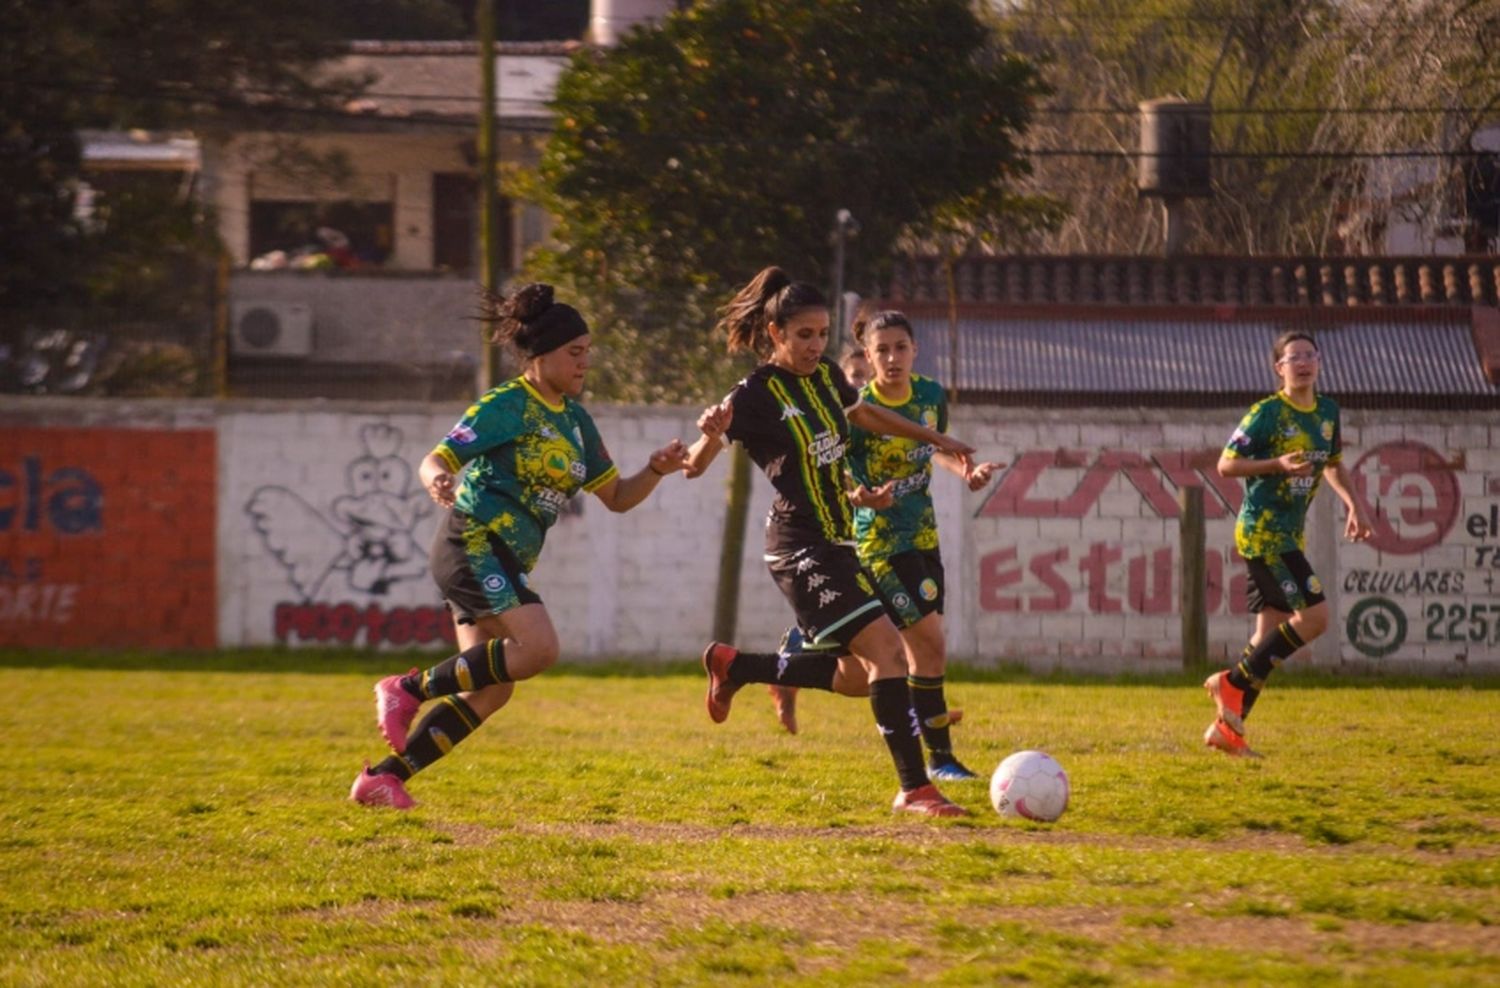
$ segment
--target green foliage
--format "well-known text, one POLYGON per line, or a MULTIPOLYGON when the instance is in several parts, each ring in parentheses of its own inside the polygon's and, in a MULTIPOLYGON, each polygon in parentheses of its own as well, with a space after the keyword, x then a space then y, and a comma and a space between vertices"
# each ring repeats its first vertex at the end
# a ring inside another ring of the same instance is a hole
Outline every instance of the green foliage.
POLYGON ((658 395, 643 378, 596 381, 596 390, 614 398, 706 397, 722 383, 703 379, 718 343, 706 339, 714 310, 732 288, 768 264, 780 264, 797 278, 825 285, 832 281, 830 234, 838 209, 850 209, 862 228, 847 245, 846 286, 867 293, 875 288, 899 238, 946 218, 984 216, 1023 226, 1033 221, 1011 189, 1027 169, 1016 145, 1045 89, 1031 63, 1002 49, 965 0, 891 0, 877 5, 841 0, 810 4, 794 0, 729 0, 691 6, 652 29, 634 32, 612 51, 579 53, 557 84, 555 129, 527 189, 558 219, 557 248, 532 258, 530 273, 566 284, 594 310, 596 331, 652 370, 658 395))
POLYGON ((1069 770, 1075 793, 1069 812, 1051 827, 1003 821, 988 809, 983 783, 947 787, 976 816, 950 823, 891 817, 892 774, 864 703, 803 692, 801 735, 780 732, 763 692, 742 691, 730 722, 715 727, 702 714, 702 676, 558 669, 524 685, 504 711, 409 786, 421 805, 407 814, 354 806, 343 798, 361 760, 382 755, 368 696, 373 677, 425 661, 420 656, 308 651, 121 658, 0 652, 0 688, 16 698, 2 732, 12 753, 0 819, 0 982, 7 984, 688 984, 735 979, 756 983, 1197 986, 1232 979, 1242 984, 1467 986, 1500 980, 1496 856, 1500 778, 1492 719, 1494 691, 1433 682, 1394 687, 1286 674, 1259 703, 1251 725, 1263 762, 1232 761, 1204 749, 1197 737, 1210 710, 1196 682, 1115 683, 951 672, 949 693, 969 714, 954 736, 966 761, 985 770, 1019 747, 1046 747, 1069 770), (1315 827, 1333 820, 1348 840, 1332 847, 1315 827), (1423 845, 1436 827, 1452 839, 1440 852, 1423 845))
POLYGON ((1475 129, 1490 122, 1500 90, 1500 62, 1493 54, 1500 32, 1493 5, 1457 0, 1016 0, 1002 4, 994 20, 1017 50, 1048 62, 1056 109, 1089 111, 1051 116, 1031 133, 1039 150, 1104 150, 1106 157, 1091 159, 1068 154, 1039 160, 1033 191, 1054 192, 1073 208, 1059 235, 1034 240, 1034 249, 1132 253, 1160 246, 1156 202, 1135 200, 1135 162, 1107 152, 1138 147, 1138 120, 1132 111, 1141 100, 1178 96, 1213 106, 1214 197, 1187 203, 1197 234, 1188 249, 1214 253, 1379 253, 1386 223, 1426 215, 1434 223, 1456 204, 1448 182, 1461 189, 1470 158, 1441 161, 1440 153, 1466 150, 1475 129), (1388 152, 1433 152, 1430 160, 1381 159, 1388 152))

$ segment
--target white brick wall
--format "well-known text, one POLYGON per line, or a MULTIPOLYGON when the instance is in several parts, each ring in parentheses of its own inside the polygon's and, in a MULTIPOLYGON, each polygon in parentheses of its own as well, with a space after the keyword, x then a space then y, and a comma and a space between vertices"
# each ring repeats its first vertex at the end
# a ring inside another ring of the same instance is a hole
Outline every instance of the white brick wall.
MULTIPOLYGON (((949 586, 947 623, 950 654, 966 660, 1131 669, 1173 667, 1179 659, 1177 520, 1157 510, 1175 504, 1176 487, 1151 458, 1159 453, 1218 449, 1243 411, 1035 410, 964 406, 954 410, 952 431, 989 457, 1012 465, 987 491, 973 494, 941 470, 933 483, 949 586), (1095 468, 1102 455, 1126 452, 1146 458, 1134 481, 1095 468), (1169 565, 1165 584, 1157 563, 1163 552, 1169 565)), ((191 417, 217 428, 218 629, 222 645, 364 643, 371 638, 446 649, 426 555, 438 516, 414 479, 416 464, 462 410, 451 406, 341 403, 43 402, 20 399, 27 411, 0 420, 41 424, 51 414, 72 429, 191 417), (355 509, 387 520, 377 539, 354 540, 344 519, 355 509)), ((1500 663, 1500 433, 1486 412, 1346 412, 1346 462, 1381 515, 1371 544, 1342 542, 1343 510, 1326 488, 1310 513, 1308 553, 1332 603, 1331 630, 1310 649, 1316 663, 1449 668, 1500 663)), ((727 455, 698 481, 674 476, 631 514, 612 515, 594 498, 582 496, 552 531, 534 577, 572 658, 627 656, 694 657, 710 633, 726 494, 727 455)), ((770 486, 756 473, 741 569, 740 645, 758 649, 773 647, 790 616, 760 557, 770 486)), ((1244 566, 1231 556, 1233 518, 1209 519, 1210 653, 1237 656, 1254 623, 1243 605, 1244 566)), ((623 472, 641 469, 649 452, 676 436, 690 441, 697 409, 596 406, 590 409, 623 472)))

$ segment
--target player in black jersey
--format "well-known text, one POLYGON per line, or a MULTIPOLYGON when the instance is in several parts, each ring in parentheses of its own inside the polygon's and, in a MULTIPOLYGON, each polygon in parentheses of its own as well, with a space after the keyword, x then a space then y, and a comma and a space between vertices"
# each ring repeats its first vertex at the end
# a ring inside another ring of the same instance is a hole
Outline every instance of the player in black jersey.
MULTIPOLYGON (((697 421, 702 435, 688 451, 688 477, 700 476, 727 441, 740 442, 776 490, 766 529, 765 557, 773 578, 792 606, 799 626, 813 642, 837 642, 862 663, 868 674, 873 715, 895 763, 901 786, 892 807, 931 816, 961 816, 967 811, 946 799, 926 775, 921 742, 912 706, 902 640, 868 574, 862 569, 854 548, 853 509, 845 493, 844 472, 851 422, 871 432, 920 440, 965 461, 974 450, 951 437, 861 399, 836 364, 824 357, 830 324, 827 302, 815 286, 794 282, 778 267, 765 268, 722 309, 719 327, 727 333, 729 352, 754 351, 764 362, 697 421)), ((744 684, 758 682, 832 690, 833 664, 816 662, 778 672, 779 655, 741 653, 729 645, 713 641, 702 654, 708 681, 706 704, 712 721, 726 720, 733 695, 744 684)))

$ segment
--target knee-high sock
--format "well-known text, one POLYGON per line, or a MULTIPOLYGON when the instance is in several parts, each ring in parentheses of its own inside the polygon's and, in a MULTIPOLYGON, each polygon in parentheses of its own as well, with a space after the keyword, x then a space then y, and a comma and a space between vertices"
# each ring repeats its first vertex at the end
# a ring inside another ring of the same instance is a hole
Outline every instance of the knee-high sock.
POLYGON ((780 686, 813 688, 831 692, 838 661, 837 656, 826 654, 804 654, 791 656, 763 653, 742 653, 736 656, 728 671, 728 679, 739 686, 749 683, 768 683, 780 686))
POLYGON ((1289 622, 1284 622, 1269 634, 1254 649, 1248 657, 1241 660, 1230 673, 1230 682, 1242 689, 1252 688, 1258 691, 1263 688, 1266 680, 1276 667, 1306 644, 1289 622))
POLYGON ((873 681, 870 685, 870 699, 876 723, 890 751, 903 791, 909 791, 928 784, 916 716, 911 706, 911 692, 903 676, 873 681))
POLYGON ((951 743, 949 727, 949 718, 944 691, 944 676, 928 677, 909 675, 907 681, 911 694, 912 704, 918 720, 922 738, 929 752, 934 755, 951 755, 951 743))
POLYGON ((481 722, 477 714, 459 696, 445 696, 425 715, 409 736, 405 755, 390 755, 371 769, 372 773, 388 772, 406 780, 448 753, 455 746, 476 730, 481 722))
POLYGON ((414 696, 425 700, 474 690, 500 682, 512 681, 506 667, 504 645, 500 639, 491 639, 454 655, 423 672, 404 677, 401 686, 414 696))

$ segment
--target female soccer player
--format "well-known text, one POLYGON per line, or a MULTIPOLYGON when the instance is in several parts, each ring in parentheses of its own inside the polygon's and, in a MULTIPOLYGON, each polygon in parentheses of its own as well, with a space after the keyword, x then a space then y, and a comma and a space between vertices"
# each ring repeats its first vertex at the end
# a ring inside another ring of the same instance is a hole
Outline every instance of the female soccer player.
MULTIPOLYGON (((973 451, 969 447, 929 427, 861 400, 836 365, 824 357, 830 327, 826 300, 814 286, 794 282, 778 267, 761 270, 720 312, 730 352, 752 351, 765 361, 737 385, 723 402, 705 410, 697 421, 702 435, 688 451, 688 477, 701 475, 727 440, 741 442, 777 491, 767 524, 765 551, 772 577, 792 606, 798 623, 813 642, 836 641, 865 666, 874 718, 894 760, 901 786, 892 807, 931 816, 962 816, 965 811, 945 798, 925 775, 920 741, 912 717, 902 640, 853 549, 853 510, 844 491, 844 461, 852 423, 871 432, 902 436, 929 444, 963 460, 973 451)), ((778 656, 742 654, 727 644, 712 642, 702 654, 708 681, 706 705, 713 722, 726 720, 734 693, 748 682, 778 682, 778 656)), ((781 684, 832 689, 833 668, 823 665, 813 677, 787 673, 781 684)))
POLYGON ((1246 493, 1235 527, 1236 548, 1247 564, 1250 578, 1249 607, 1257 616, 1255 633, 1237 665, 1209 676, 1204 685, 1216 703, 1217 717, 1204 734, 1204 743, 1234 756, 1259 757, 1246 744, 1244 722, 1271 672, 1284 660, 1323 633, 1328 623, 1328 608, 1321 585, 1304 554, 1306 512, 1323 476, 1348 509, 1344 535, 1353 542, 1367 538, 1372 530, 1357 499, 1353 496, 1342 460, 1340 413, 1334 400, 1315 393, 1321 355, 1311 334, 1290 330, 1277 337, 1272 350, 1273 366, 1282 383, 1280 391, 1252 405, 1229 440, 1217 465, 1221 476, 1246 478, 1246 493))
POLYGON ((577 401, 589 366, 590 344, 587 325, 574 307, 554 301, 550 285, 532 284, 510 297, 488 300, 493 342, 512 344, 526 358, 522 375, 485 393, 421 463, 419 476, 432 499, 450 511, 433 544, 432 573, 454 617, 460 652, 427 670, 383 678, 375 686, 377 724, 395 754, 357 776, 349 797, 356 802, 404 809, 414 805, 403 783, 447 753, 510 699, 516 682, 537 675, 557 661, 558 636, 540 596, 529 587, 526 574, 535 566, 546 534, 565 502, 580 490, 592 493, 610 510, 623 513, 642 502, 666 475, 685 467, 687 450, 678 439, 651 454, 647 466, 632 476, 621 477, 586 410, 577 401), (438 701, 411 733, 407 732, 423 701, 438 701), (461 482, 456 478, 467 463, 470 468, 461 482))
MULTIPOLYGON (((953 755, 949 727, 958 718, 949 714, 944 693, 946 655, 943 623, 944 577, 930 487, 933 461, 964 479, 971 490, 980 490, 1000 467, 994 462, 971 464, 913 440, 881 436, 855 428, 848 463, 856 488, 855 530, 861 563, 874 575, 904 639, 912 702, 928 752, 928 776, 936 782, 977 778, 953 755)), ((917 351, 913 328, 904 313, 886 310, 858 323, 855 334, 875 372, 860 397, 941 432, 948 430, 945 389, 935 381, 911 372, 917 351)), ((782 724, 795 733, 793 698, 788 687, 773 687, 782 724)), ((860 669, 843 659, 834 685, 839 692, 860 690, 860 669)), ((794 658, 800 633, 792 628, 781 653, 794 658)))

